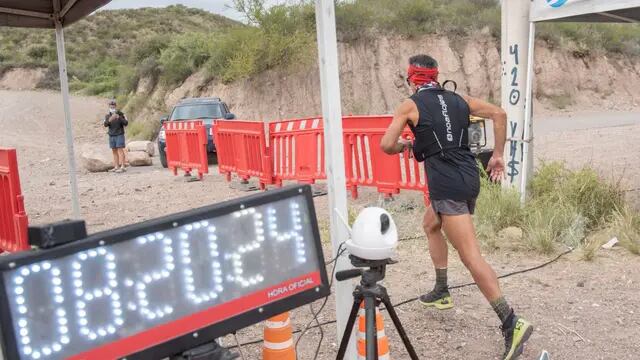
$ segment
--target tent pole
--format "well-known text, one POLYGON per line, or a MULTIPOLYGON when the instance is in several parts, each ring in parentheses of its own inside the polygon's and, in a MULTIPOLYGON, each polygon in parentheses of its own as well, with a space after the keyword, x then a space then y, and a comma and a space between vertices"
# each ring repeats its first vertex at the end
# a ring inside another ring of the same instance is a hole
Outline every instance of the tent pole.
POLYGON ((526 78, 525 103, 525 113, 523 139, 523 155, 522 174, 520 184, 520 189, 521 203, 525 204, 527 187, 533 172, 533 129, 532 125, 533 107, 533 86, 534 70, 535 30, 535 22, 530 22, 528 49, 528 57, 526 78))
POLYGON ((62 24, 59 18, 55 18, 55 27, 59 73, 63 102, 65 122, 65 131, 67 147, 67 154, 69 165, 69 172, 73 213, 73 217, 80 220, 80 210, 78 196, 78 191, 76 175, 76 164, 74 152, 73 137, 73 133, 70 110, 69 93, 67 70, 64 41, 64 32, 62 24))
MULTIPOLYGON (((316 0, 317 41, 319 53, 319 63, 323 120, 324 126, 324 138, 330 221, 330 235, 332 243, 332 254, 336 256, 341 243, 347 240, 349 236, 347 229, 339 217, 348 218, 342 120, 338 54, 335 18, 335 8, 333 0, 316 0)), ((340 339, 346 325, 353 299, 352 294, 354 285, 349 281, 335 282, 336 312, 338 339, 340 339)), ((344 359, 356 359, 355 339, 352 334, 344 359)), ((337 260, 336 271, 352 268, 346 256, 342 256, 337 260)))

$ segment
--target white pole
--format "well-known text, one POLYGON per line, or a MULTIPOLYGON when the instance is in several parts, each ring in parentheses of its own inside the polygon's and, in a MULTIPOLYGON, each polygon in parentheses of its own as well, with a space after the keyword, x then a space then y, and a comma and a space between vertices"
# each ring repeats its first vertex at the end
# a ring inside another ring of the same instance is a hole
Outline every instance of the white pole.
POLYGON ((76 165, 74 152, 73 137, 70 109, 66 58, 64 42, 64 31, 60 19, 55 19, 55 27, 59 72, 60 82, 63 102, 65 121, 65 131, 67 147, 67 154, 69 165, 69 172, 73 213, 73 218, 80 219, 80 210, 78 198, 78 192, 76 176, 76 165))
POLYGON ((526 199, 527 186, 532 175, 533 171, 533 129, 532 125, 533 107, 533 86, 534 70, 535 30, 535 23, 530 21, 529 30, 528 57, 527 65, 525 109, 524 131, 523 136, 524 141, 523 152, 522 176, 521 177, 520 188, 521 202, 524 203, 526 199))
MULTIPOLYGON (((349 234, 345 226, 340 220, 340 216, 348 217, 344 153, 339 70, 335 18, 334 0, 316 0, 317 40, 318 44, 321 87, 322 109, 324 121, 324 138, 329 207, 330 211, 330 233, 333 250, 333 256, 335 257, 340 244, 348 239, 349 234)), ((352 294, 353 286, 351 282, 335 282, 336 312, 338 340, 344 331, 353 300, 352 294)), ((344 359, 356 359, 355 340, 353 333, 344 359)), ((337 260, 336 271, 342 270, 352 267, 345 255, 337 260)))
POLYGON ((502 106, 507 113, 508 122, 507 127, 507 139, 505 153, 506 170, 507 180, 505 184, 516 187, 519 191, 523 170, 523 142, 525 115, 526 81, 526 72, 529 58, 528 49, 530 0, 510 0, 502 2, 502 62, 503 66, 502 81, 502 106))

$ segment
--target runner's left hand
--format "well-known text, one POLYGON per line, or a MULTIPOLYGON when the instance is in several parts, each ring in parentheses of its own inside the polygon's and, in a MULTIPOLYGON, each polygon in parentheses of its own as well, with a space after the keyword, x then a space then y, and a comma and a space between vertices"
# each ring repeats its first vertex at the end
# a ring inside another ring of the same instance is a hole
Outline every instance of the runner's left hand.
POLYGON ((505 165, 504 158, 501 156, 493 155, 489 161, 487 168, 487 172, 491 181, 496 182, 501 182, 505 175, 504 174, 505 165))

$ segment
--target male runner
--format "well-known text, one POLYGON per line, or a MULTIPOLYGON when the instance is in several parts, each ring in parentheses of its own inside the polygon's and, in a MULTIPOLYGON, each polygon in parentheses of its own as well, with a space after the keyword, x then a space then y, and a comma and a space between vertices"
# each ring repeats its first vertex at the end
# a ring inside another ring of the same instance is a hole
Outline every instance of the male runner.
POLYGON ((387 154, 396 154, 410 147, 418 161, 424 161, 431 203, 424 216, 423 226, 428 239, 429 250, 436 274, 436 284, 432 291, 420 297, 420 302, 427 306, 433 306, 440 310, 454 307, 448 288, 447 277, 448 247, 441 230, 443 230, 480 289, 499 317, 506 347, 503 359, 508 360, 515 359, 522 353, 524 344, 533 331, 533 325, 514 314, 501 292, 495 272, 482 256, 475 234, 472 217, 480 188, 479 171, 475 157, 468 145, 469 116, 473 115, 493 120, 495 139, 495 149, 486 169, 492 181, 500 181, 504 175, 504 166, 503 152, 506 139, 506 112, 499 107, 475 98, 459 95, 452 91, 445 90, 438 82, 438 65, 436 60, 426 55, 417 55, 409 58, 408 81, 415 93, 396 109, 393 120, 381 142, 381 147, 387 154), (407 124, 415 136, 415 142, 399 138, 407 124))

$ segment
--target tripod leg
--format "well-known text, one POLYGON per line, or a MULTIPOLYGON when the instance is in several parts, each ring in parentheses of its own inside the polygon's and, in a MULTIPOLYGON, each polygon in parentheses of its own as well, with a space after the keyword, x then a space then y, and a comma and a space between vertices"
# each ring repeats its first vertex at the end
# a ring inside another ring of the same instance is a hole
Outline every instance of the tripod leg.
POLYGON ((370 296, 365 296, 364 300, 365 304, 365 318, 366 340, 366 360, 378 360, 377 337, 376 312, 376 301, 374 297, 370 296))
POLYGON ((406 348, 409 355, 412 360, 417 360, 419 359, 407 335, 405 330, 402 325, 398 316, 387 294, 381 297, 381 300, 384 304, 406 348))
POLYGON ((354 325, 357 317, 358 312, 362 299, 360 298, 354 298, 354 302, 346 325, 341 341, 337 356, 336 355, 336 360, 343 360, 352 334, 354 325))

